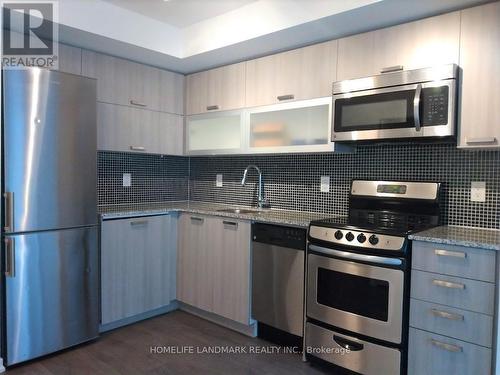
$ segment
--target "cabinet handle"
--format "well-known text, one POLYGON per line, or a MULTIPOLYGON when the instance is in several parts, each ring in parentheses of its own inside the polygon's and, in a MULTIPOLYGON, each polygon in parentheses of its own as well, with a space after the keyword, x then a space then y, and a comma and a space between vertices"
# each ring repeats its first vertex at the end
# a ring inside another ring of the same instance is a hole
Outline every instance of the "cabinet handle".
POLYGON ((434 339, 430 339, 431 344, 434 346, 447 351, 456 353, 463 352, 463 348, 461 346, 450 344, 444 343, 440 341, 434 339))
POLYGON ((202 223, 204 222, 204 218, 197 217, 191 216, 191 221, 202 223))
POLYGON ((219 106, 217 105, 209 105, 211 106, 207 106, 206 109, 207 110, 209 111, 214 110, 218 110, 219 108, 219 106))
POLYGON ((236 227, 238 226, 238 223, 237 222, 227 221, 223 221, 223 225, 231 226, 236 227))
POLYGON ((434 285, 447 288, 454 289, 460 289, 464 290, 465 288, 465 284, 457 283, 450 282, 441 280, 434 279, 432 282, 434 285))
POLYGON ((440 256, 452 257, 466 259, 467 257, 467 253, 463 252, 449 251, 445 250, 435 249, 434 251, 435 255, 440 256))
POLYGON ((6 238, 4 239, 6 252, 5 259, 5 276, 8 277, 15 277, 15 248, 14 239, 12 238, 6 238))
POLYGON ((497 138, 495 137, 485 137, 483 138, 467 138, 466 141, 467 144, 497 144, 497 138))
POLYGON ((288 95, 283 95, 277 96, 277 98, 279 101, 290 100, 294 99, 294 95, 292 94, 286 94, 288 95))
POLYGON ((4 216, 5 214, 4 221, 4 225, 5 223, 4 230, 6 232, 12 232, 13 230, 14 216, 14 193, 12 192, 5 192, 4 195, 4 203, 5 209, 4 216))
POLYGON ((147 104, 145 103, 134 100, 133 101, 132 99, 128 102, 132 105, 140 107, 147 107, 147 104))
POLYGON ((448 312, 435 309, 430 309, 430 311, 433 315, 438 317, 447 319, 451 320, 455 320, 459 321, 459 320, 463 321, 464 320, 464 316, 459 314, 450 313, 448 312))
POLYGON ((134 151, 145 151, 145 147, 141 146, 130 146, 130 149, 134 151))
POLYGON ((380 72, 381 73, 383 74, 388 73, 399 71, 401 71, 404 69, 403 65, 394 65, 396 66, 391 66, 382 68, 380 72))
POLYGON ((136 226, 147 225, 148 223, 148 221, 146 220, 140 220, 138 221, 131 221, 130 224, 132 226, 136 226))

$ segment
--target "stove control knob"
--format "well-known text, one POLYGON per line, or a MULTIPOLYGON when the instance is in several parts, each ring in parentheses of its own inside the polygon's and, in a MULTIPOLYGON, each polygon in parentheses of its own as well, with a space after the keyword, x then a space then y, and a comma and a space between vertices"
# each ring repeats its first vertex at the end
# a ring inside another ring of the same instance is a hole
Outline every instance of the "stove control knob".
POLYGON ((358 235, 357 238, 358 242, 363 243, 366 241, 366 236, 362 233, 358 235))
POLYGON ((346 235, 346 239, 349 241, 352 241, 354 238, 354 234, 350 232, 349 231, 346 235))
POLYGON ((343 238, 343 234, 342 231, 338 230, 337 230, 334 235, 335 239, 340 240, 343 238))
POLYGON ((379 240, 377 236, 375 235, 371 235, 369 238, 369 240, 370 244, 374 245, 378 244, 379 240))

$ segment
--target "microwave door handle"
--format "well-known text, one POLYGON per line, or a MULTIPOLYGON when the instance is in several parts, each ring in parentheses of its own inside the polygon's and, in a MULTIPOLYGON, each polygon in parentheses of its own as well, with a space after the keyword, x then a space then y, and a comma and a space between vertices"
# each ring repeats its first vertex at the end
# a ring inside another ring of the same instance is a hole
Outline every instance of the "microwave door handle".
POLYGON ((415 94, 413 102, 413 114, 416 132, 420 132, 421 128, 420 113, 420 101, 422 88, 422 84, 417 84, 415 91, 415 94))

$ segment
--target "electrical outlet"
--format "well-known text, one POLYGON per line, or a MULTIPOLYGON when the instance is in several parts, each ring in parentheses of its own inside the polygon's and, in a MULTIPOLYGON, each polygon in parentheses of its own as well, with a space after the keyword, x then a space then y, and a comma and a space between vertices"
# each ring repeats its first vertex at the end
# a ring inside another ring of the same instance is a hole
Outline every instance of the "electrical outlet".
POLYGON ((131 173, 123 173, 123 177, 122 182, 123 187, 130 187, 131 185, 131 173))
POLYGON ((472 182, 471 185, 471 201, 474 202, 485 202, 486 200, 486 183, 484 182, 472 182))
POLYGON ((221 174, 217 174, 216 177, 216 187, 223 187, 223 175, 221 174))
POLYGON ((330 192, 330 177, 328 176, 321 176, 320 181, 320 192, 330 192))

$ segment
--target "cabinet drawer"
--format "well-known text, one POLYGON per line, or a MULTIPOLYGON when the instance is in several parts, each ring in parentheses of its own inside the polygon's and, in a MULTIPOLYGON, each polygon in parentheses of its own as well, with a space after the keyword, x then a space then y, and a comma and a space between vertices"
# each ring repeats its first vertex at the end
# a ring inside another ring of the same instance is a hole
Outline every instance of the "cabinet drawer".
POLYGON ((494 314, 494 297, 495 285, 491 283, 453 277, 432 273, 415 270, 412 270, 411 293, 411 297, 422 300, 459 308, 490 315, 494 314))
POLYGON ((409 346, 409 357, 408 366, 410 375, 441 375, 445 374, 462 375, 491 375, 491 351, 490 349, 441 336, 416 329, 410 327, 409 346))
POLYGON ((412 268, 420 270, 473 279, 490 282, 495 282, 495 261, 496 255, 494 251, 464 247, 417 241, 413 243, 412 260, 412 268))
POLYGON ((492 343, 493 322, 493 318, 487 315, 463 310, 441 305, 413 299, 411 299, 410 316, 410 326, 432 332, 480 345, 487 347, 491 347, 492 343))

